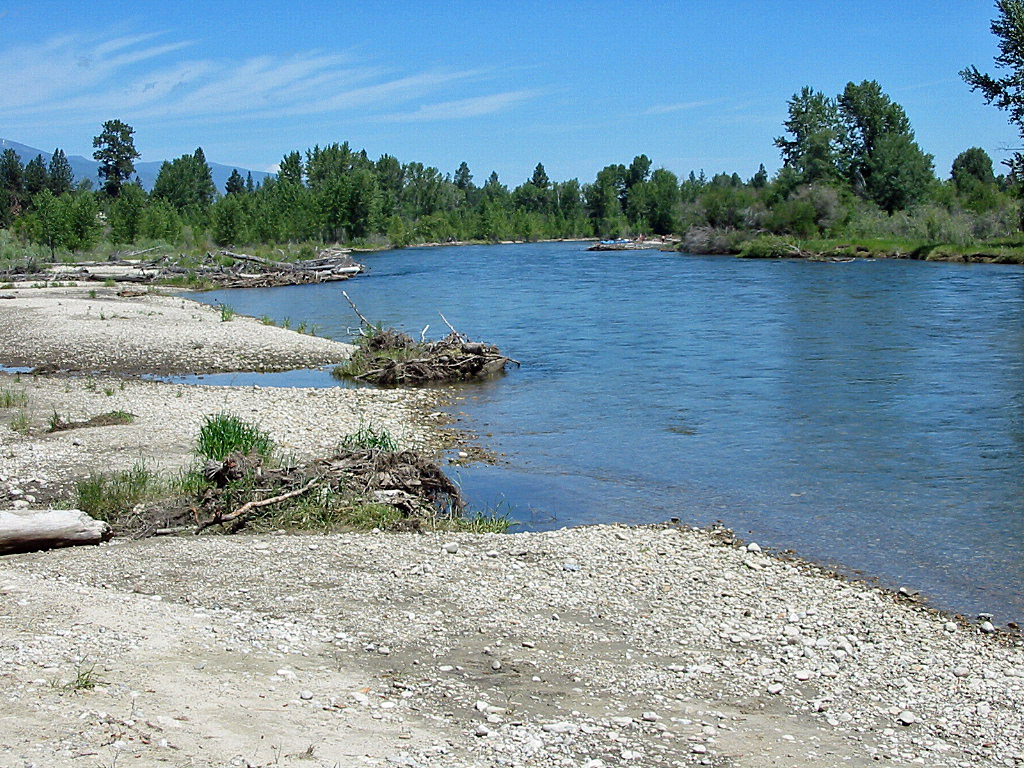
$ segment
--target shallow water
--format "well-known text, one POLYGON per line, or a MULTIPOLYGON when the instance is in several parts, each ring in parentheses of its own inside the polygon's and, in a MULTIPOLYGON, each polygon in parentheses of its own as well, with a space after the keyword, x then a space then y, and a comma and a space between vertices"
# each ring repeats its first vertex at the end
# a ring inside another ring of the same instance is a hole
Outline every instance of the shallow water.
POLYGON ((346 283, 204 294, 203 301, 228 303, 245 314, 316 323, 321 334, 343 339, 356 321, 340 292, 345 289, 368 317, 418 333, 428 323, 431 337, 446 333, 438 310, 465 334, 495 343, 525 365, 501 379, 468 389, 456 409, 489 446, 508 455, 507 466, 463 469, 461 482, 476 505, 498 507, 533 529, 607 521, 648 522, 677 517, 697 525, 721 520, 748 539, 931 594, 934 604, 969 613, 989 610, 999 621, 1024 620, 1024 288, 1024 268, 873 260, 840 264, 750 261, 644 252, 590 253, 579 242, 406 250, 365 256, 371 273, 346 283))

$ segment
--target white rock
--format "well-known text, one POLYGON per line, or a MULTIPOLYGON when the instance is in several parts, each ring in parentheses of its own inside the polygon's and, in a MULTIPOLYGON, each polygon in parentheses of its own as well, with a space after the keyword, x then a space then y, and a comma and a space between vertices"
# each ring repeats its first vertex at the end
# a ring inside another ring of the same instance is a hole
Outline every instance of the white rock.
POLYGON ((442 546, 443 551, 449 554, 454 554, 458 552, 459 548, 459 544, 456 542, 447 542, 442 546))
POLYGON ((984 621, 980 626, 981 631, 984 633, 994 633, 995 629, 994 625, 989 621, 984 621))
POLYGON ((762 551, 760 546, 755 542, 750 542, 746 547, 746 551, 754 553, 762 551))
POLYGON ((784 691, 784 686, 780 683, 774 683, 768 686, 767 691, 769 694, 776 695, 780 694, 784 691))
POLYGON ((902 710, 897 717, 897 721, 904 726, 909 726, 918 721, 918 717, 912 712, 908 710, 902 710))

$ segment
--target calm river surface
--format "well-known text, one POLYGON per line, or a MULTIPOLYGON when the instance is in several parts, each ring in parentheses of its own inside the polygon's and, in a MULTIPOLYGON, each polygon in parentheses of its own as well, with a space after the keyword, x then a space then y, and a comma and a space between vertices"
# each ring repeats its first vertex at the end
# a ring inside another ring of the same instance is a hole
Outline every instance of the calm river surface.
POLYGON ((226 302, 242 313, 316 323, 321 334, 343 339, 355 319, 340 293, 346 289, 366 316, 417 334, 428 323, 435 338, 446 331, 437 311, 471 337, 495 343, 524 366, 499 380, 468 389, 456 408, 489 447, 508 455, 507 466, 460 469, 463 485, 475 506, 498 507, 531 529, 599 522, 653 522, 675 517, 699 525, 721 520, 745 538, 929 594, 936 605, 968 613, 989 611, 999 623, 1024 618, 1024 268, 878 261, 837 264, 683 256, 652 252, 589 253, 578 243, 409 249, 365 256, 370 273, 346 283, 204 294, 201 301, 226 302))

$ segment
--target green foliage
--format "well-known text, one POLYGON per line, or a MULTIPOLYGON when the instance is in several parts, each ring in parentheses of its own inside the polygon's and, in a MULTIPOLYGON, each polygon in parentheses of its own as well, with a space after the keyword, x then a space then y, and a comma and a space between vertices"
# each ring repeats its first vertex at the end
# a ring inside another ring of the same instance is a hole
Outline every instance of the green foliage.
MULTIPOLYGON (((1008 112, 1010 121, 1024 138, 1024 0, 996 0, 997 17, 991 22, 991 31, 998 38, 1000 54, 994 59, 997 68, 1007 70, 1007 74, 1001 78, 982 73, 973 65, 962 70, 960 74, 973 91, 980 91, 986 103, 1008 112)), ((1011 169, 1017 176, 1024 170, 1024 155, 1016 151, 1010 162, 1011 169)))
POLYGON ((220 317, 222 322, 227 322, 232 321, 236 313, 230 305, 224 304, 220 304, 220 317))
POLYGON ((209 460, 221 461, 229 454, 235 451, 246 453, 254 452, 263 457, 268 457, 272 454, 274 447, 273 441, 268 434, 255 425, 244 421, 236 416, 225 413, 207 416, 200 430, 197 442, 196 453, 209 460))
POLYGON ((351 451, 362 450, 379 450, 389 452, 394 452, 398 450, 398 443, 385 427, 376 427, 371 423, 362 426, 354 433, 344 436, 339 444, 342 449, 351 451))
POLYGON ((135 171, 134 160, 140 157, 134 145, 133 135, 135 129, 119 120, 110 120, 103 123, 101 133, 93 139, 93 146, 96 150, 92 157, 100 163, 98 175, 104 181, 103 190, 110 198, 119 196, 122 186, 128 182, 135 171))
POLYGON ((76 507, 97 519, 110 523, 122 522, 130 515, 134 506, 143 501, 159 496, 167 490, 157 475, 146 467, 144 463, 140 462, 127 471, 104 473, 97 473, 76 482, 76 507))
POLYGON ((18 389, 13 389, 9 387, 4 387, 0 392, 0 408, 12 408, 17 407, 22 408, 27 407, 29 399, 26 391, 18 389))
POLYGON ((746 242, 739 251, 740 258, 759 259, 768 259, 787 258, 795 256, 799 251, 794 244, 783 238, 773 235, 764 235, 746 242))
POLYGON ((56 197, 71 192, 74 186, 74 174, 66 155, 62 149, 56 148, 51 158, 48 169, 48 180, 50 189, 56 197))
POLYGON ((140 185, 132 183, 122 187, 120 196, 116 199, 110 207, 108 218, 111 228, 110 238, 112 242, 131 244, 137 241, 142 227, 142 220, 147 200, 147 195, 140 185))
POLYGON ((216 189, 213 182, 211 172, 202 149, 198 147, 192 155, 186 154, 172 161, 163 163, 154 185, 152 195, 156 199, 167 201, 180 215, 193 220, 203 221, 207 211, 216 196, 216 189))

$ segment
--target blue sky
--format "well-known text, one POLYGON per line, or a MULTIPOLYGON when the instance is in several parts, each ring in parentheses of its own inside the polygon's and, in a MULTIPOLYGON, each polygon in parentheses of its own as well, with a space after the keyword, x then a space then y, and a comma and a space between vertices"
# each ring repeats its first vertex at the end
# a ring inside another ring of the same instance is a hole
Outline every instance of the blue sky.
POLYGON ((998 161, 1020 140, 1003 115, 967 89, 956 73, 970 63, 990 72, 997 44, 989 29, 994 5, 974 0, 745 1, 609 2, 465 2, 450 0, 280 3, 260 0, 159 3, 0 1, 0 136, 44 149, 91 155, 91 140, 104 120, 118 117, 135 127, 136 144, 146 161, 173 158, 202 146, 209 160, 257 169, 271 169, 287 151, 346 140, 376 157, 385 152, 452 172, 465 159, 479 184, 495 169, 506 184, 520 184, 541 161, 553 179, 591 180, 601 167, 645 152, 657 166, 686 175, 691 169, 752 175, 761 161, 772 171, 781 162, 771 140, 782 132, 787 100, 805 84, 835 96, 849 80, 875 79, 907 111, 923 150, 935 154, 937 171, 947 177, 954 156, 970 146, 982 146, 998 161))

